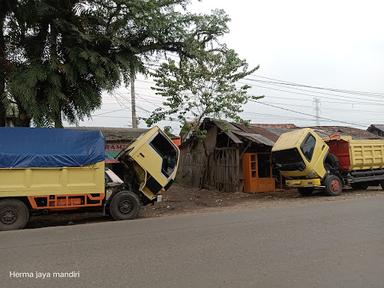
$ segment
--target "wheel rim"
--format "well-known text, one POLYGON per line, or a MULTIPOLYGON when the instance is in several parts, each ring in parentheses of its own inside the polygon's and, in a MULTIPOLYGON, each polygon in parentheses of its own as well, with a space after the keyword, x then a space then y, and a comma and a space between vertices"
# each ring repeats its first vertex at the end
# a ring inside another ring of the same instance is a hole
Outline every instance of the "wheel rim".
POLYGON ((340 190, 340 184, 338 180, 335 179, 331 181, 331 190, 332 192, 336 192, 340 190))
POLYGON ((0 219, 1 223, 5 224, 6 225, 10 225, 16 222, 17 218, 17 214, 15 210, 11 208, 6 208, 0 211, 0 219))
POLYGON ((131 212, 133 209, 133 204, 130 200, 126 199, 122 201, 121 201, 118 206, 119 211, 123 214, 127 214, 131 212))

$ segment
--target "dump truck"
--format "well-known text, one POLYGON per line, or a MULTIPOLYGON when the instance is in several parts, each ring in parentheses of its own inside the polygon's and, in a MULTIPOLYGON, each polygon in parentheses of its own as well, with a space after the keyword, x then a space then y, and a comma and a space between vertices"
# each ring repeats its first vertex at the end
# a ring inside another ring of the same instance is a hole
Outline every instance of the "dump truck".
POLYGON ((332 135, 323 139, 312 129, 306 128, 296 130, 284 133, 277 140, 272 149, 272 156, 274 164, 284 178, 286 186, 293 188, 297 188, 300 194, 304 196, 311 195, 315 189, 322 189, 327 195, 334 196, 341 195, 344 186, 349 186, 355 189, 365 189, 369 186, 375 186, 380 185, 384 188, 384 139, 354 139, 350 136, 332 135))
POLYGON ((124 181, 111 170, 105 167, 105 160, 104 139, 100 131, 85 131, 66 129, 44 128, 0 128, 0 230, 11 230, 24 228, 27 224, 32 213, 44 213, 73 210, 98 210, 116 220, 132 219, 137 217, 141 206, 154 203, 159 195, 170 187, 175 178, 179 160, 179 149, 159 127, 153 127, 134 141, 116 157, 124 165, 125 169, 124 181))

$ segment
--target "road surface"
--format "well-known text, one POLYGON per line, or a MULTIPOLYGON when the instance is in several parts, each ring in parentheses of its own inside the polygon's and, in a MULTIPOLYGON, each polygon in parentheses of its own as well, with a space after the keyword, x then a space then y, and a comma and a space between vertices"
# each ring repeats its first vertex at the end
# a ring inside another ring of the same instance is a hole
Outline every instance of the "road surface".
POLYGON ((384 195, 376 195, 369 198, 289 204, 284 204, 273 207, 198 214, 193 214, 120 222, 108 222, 4 232, 0 232, 0 287, 71 287, 155 287, 204 287, 344 287, 353 288, 384 287, 384 195))

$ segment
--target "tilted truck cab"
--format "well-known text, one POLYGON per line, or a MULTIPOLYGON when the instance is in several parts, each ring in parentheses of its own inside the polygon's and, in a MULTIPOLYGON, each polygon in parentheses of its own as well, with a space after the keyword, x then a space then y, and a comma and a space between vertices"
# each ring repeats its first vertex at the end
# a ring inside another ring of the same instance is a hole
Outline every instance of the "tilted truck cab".
POLYGON ((143 134, 117 156, 118 160, 123 163, 126 169, 128 181, 133 180, 129 184, 139 190, 145 196, 148 201, 152 201, 156 199, 156 195, 161 191, 169 188, 175 179, 179 160, 179 149, 163 131, 157 127, 154 127, 144 134, 143 134))
POLYGON ((104 140, 101 132, 65 129, 43 128, 0 128, 0 230, 22 229, 28 222, 30 214, 42 211, 64 211, 82 208, 99 209, 116 220, 132 219, 138 216, 141 205, 146 205, 155 201, 159 193, 168 189, 174 180, 177 172, 179 157, 179 149, 159 127, 154 127, 142 135, 117 157, 126 167, 126 173, 122 181, 111 169, 105 169, 104 140))
POLYGON ((329 151, 329 147, 321 137, 313 130, 309 128, 305 128, 288 132, 281 135, 272 148, 272 155, 274 163, 279 170, 282 176, 286 178, 286 184, 288 187, 297 188, 300 194, 305 195, 309 195, 313 193, 314 188, 324 188, 328 195, 337 195, 341 193, 343 184, 341 179, 338 175, 337 167, 334 167, 334 160, 329 151))
POLYGON ((308 128, 304 128, 284 133, 281 135, 272 148, 272 156, 275 165, 285 179, 287 187, 297 188, 301 195, 310 195, 315 188, 323 188, 327 195, 335 196, 340 194, 344 185, 348 185, 354 188, 366 188, 370 185, 376 185, 380 184, 384 187, 384 139, 379 139, 375 140, 371 139, 352 139, 352 137, 338 136, 322 138, 312 129, 308 128))
POLYGON ((278 168, 281 172, 281 175, 289 179, 291 178, 296 180, 292 180, 291 185, 298 184, 295 185, 306 186, 321 186, 320 180, 325 176, 326 172, 324 165, 324 161, 328 153, 329 148, 321 138, 311 129, 301 129, 282 134, 273 147, 272 152, 273 158, 278 168))

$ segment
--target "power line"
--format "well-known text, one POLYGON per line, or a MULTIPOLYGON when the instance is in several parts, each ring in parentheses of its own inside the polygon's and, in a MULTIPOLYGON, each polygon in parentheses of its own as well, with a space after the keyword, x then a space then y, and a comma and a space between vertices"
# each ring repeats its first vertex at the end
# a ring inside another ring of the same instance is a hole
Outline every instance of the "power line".
MULTIPOLYGON (((247 83, 245 82, 239 81, 239 83, 251 86, 252 87, 265 88, 263 89, 278 91, 298 95, 302 95, 310 97, 319 97, 319 95, 325 95, 325 96, 321 96, 322 102, 329 103, 337 103, 342 104, 346 103, 351 104, 378 105, 384 105, 384 95, 381 97, 374 97, 374 99, 370 99, 358 98, 352 96, 335 94, 336 93, 328 93, 317 91, 313 91, 306 89, 302 89, 295 87, 287 87, 283 85, 287 83, 276 83, 278 82, 271 83, 271 81, 263 81, 264 85, 269 85, 281 87, 282 85, 286 89, 292 89, 293 91, 281 89, 265 86, 247 83), (332 100, 336 101, 324 101, 323 99, 332 100), (383 102, 378 102, 378 100, 382 100, 383 102), (326 96, 331 96, 333 97, 324 97, 326 96), (296 92, 301 90, 302 92, 296 92), (303 92, 307 92, 309 93, 301 93, 303 92)), ((289 98, 293 100, 308 101, 314 101, 312 100, 306 100, 299 98, 293 98, 289 98)), ((141 80, 139 81, 152 84, 156 84, 152 81, 141 80)), ((269 95, 269 97, 284 99, 286 98, 269 95)), ((145 87, 139 87, 139 89, 149 90, 151 88, 145 87)), ((244 79, 256 82, 263 80, 248 79, 244 79)), ((273 79, 275 78, 264 77, 269 79, 273 79)), ((260 76, 252 75, 258 77, 263 77, 265 76, 260 76)), ((372 93, 370 92, 364 92, 367 93, 372 93)))
POLYGON ((298 83, 281 80, 270 78, 264 77, 266 76, 260 76, 252 74, 251 77, 260 77, 264 78, 271 79, 271 81, 255 79, 249 77, 243 78, 246 80, 257 82, 267 83, 272 84, 276 84, 289 86, 298 87, 308 88, 320 90, 336 92, 338 93, 351 94, 369 97, 383 99, 384 95, 384 93, 380 92, 362 91, 352 90, 333 88, 316 86, 304 84, 300 84, 298 83))
POLYGON ((315 116, 316 126, 320 126, 320 102, 319 98, 314 98, 315 106, 315 112, 316 118, 315 116))
MULTIPOLYGON (((345 95, 340 95, 332 93, 325 93, 316 91, 312 91, 293 87, 285 87, 285 89, 271 87, 254 84, 247 83, 245 82, 239 81, 240 84, 248 85, 252 87, 256 87, 265 89, 298 95, 308 96, 312 98, 320 96, 318 94, 326 96, 321 96, 322 102, 329 103, 334 103, 345 104, 343 103, 352 104, 377 105, 384 105, 384 98, 382 98, 382 102, 378 102, 378 100, 357 98, 345 95), (322 99, 333 100, 335 101, 325 101, 322 99), (309 92, 310 93, 297 92, 299 91, 309 92), (287 89, 292 89, 293 91, 287 89)), ((313 101, 313 99, 309 99, 295 98, 292 97, 288 99, 303 101, 313 101)), ((149 91, 152 91, 150 87, 143 87, 137 86, 138 89, 149 91)), ((287 99, 285 98, 272 95, 268 95, 269 97, 279 99, 287 99)), ((145 80, 140 80, 140 82, 155 84, 154 82, 145 80)), ((271 85, 280 87, 282 85, 276 84, 266 84, 267 85, 271 85)))
MULTIPOLYGON (((358 95, 362 96, 371 97, 377 99, 381 99, 384 97, 384 93, 382 92, 363 91, 343 89, 328 87, 322 87, 313 85, 303 84, 274 78, 255 74, 251 74, 243 80, 255 81, 259 82, 272 84, 277 85, 282 85, 295 87, 300 87, 313 89, 317 90, 337 92, 338 93, 358 95), (270 81, 256 79, 252 79, 252 77, 260 78, 269 80, 270 81)), ((161 65, 157 63, 152 62, 148 62, 149 67, 145 67, 152 70, 154 65, 154 67, 160 67, 161 65)), ((335 95, 331 94, 317 91, 312 91, 312 92, 327 95, 335 95)), ((167 61, 168 59, 161 57, 160 60, 167 61)), ((173 56, 177 58, 172 60, 178 60, 178 56, 173 56)), ((307 92, 311 92, 307 90, 302 90, 307 92)), ((293 88, 298 89, 300 88, 293 88)))
MULTIPOLYGON (((384 105, 384 102, 378 102, 377 100, 365 99, 358 98, 346 96, 344 95, 330 94, 334 96, 333 97, 325 96, 321 96, 322 99, 336 100, 340 101, 344 100, 344 103, 366 104, 373 105, 384 105)), ((287 93, 289 93, 297 95, 302 95, 312 97, 319 97, 319 95, 299 92, 281 89, 252 84, 242 82, 238 82, 240 83, 248 85, 252 87, 257 87, 266 89, 271 90, 279 91, 287 93)), ((288 89, 291 87, 287 87, 288 89)), ((296 88, 292 88, 290 89, 294 89, 296 88)))
MULTIPOLYGON (((279 80, 281 82, 271 81, 264 81, 268 85, 283 86, 287 84, 293 84, 285 89, 292 89, 297 91, 293 91, 246 83, 252 87, 258 87, 271 90, 275 90, 284 92, 303 95, 313 97, 319 97, 319 95, 297 92, 298 91, 311 92, 316 94, 329 95, 334 97, 320 97, 323 99, 336 100, 340 102, 330 101, 321 101, 327 103, 346 103, 354 105, 355 104, 380 105, 384 105, 383 103, 369 99, 362 99, 367 102, 355 101, 363 98, 358 98, 345 95, 340 95, 332 93, 327 93, 316 91, 312 91, 296 87, 304 87, 313 89, 322 88, 325 90, 332 89, 331 91, 338 93, 361 93, 357 95, 379 99, 383 99, 382 97, 378 97, 379 93, 373 92, 367 92, 350 90, 346 90, 313 86, 295 83, 291 83, 287 81, 279 80), (363 93, 365 95, 359 95, 363 93)), ((333 122, 342 123, 363 127, 362 125, 350 122, 337 120, 330 118, 320 116, 294 110, 275 105, 274 103, 256 102, 265 105, 279 109, 301 114, 306 116, 315 117, 315 119, 320 119, 333 122)), ((139 98, 146 102, 157 107, 162 98, 158 98, 153 95, 145 94, 140 93, 139 98), (148 96, 150 100, 149 100, 144 96, 148 96), (158 103, 153 102, 158 100, 158 103)), ((271 96, 271 98, 290 100, 310 101, 312 100, 291 97, 287 98, 271 96)), ((142 80, 137 80, 140 82, 154 84, 152 81, 142 80)), ((262 81, 256 79, 247 78, 246 80, 255 82, 262 81)), ((145 112, 151 113, 152 112, 142 107, 138 108, 145 112)), ((370 111, 359 110, 360 112, 381 113, 376 111, 370 111)), ((127 102, 127 99, 119 93, 116 93, 123 99, 127 102)), ((310 108, 312 106, 296 105, 294 106, 306 107, 310 108)), ((137 87, 140 89, 150 89, 147 87, 137 87)), ((260 77, 255 75, 251 75, 255 77, 260 77)), ((344 109, 336 109, 340 111, 344 109)), ((111 111, 106 113, 112 113, 111 111)), ((307 121, 307 119, 301 119, 307 121)))
MULTIPOLYGON (((278 85, 293 86, 291 88, 301 90, 298 88, 294 88, 297 87, 308 88, 317 90, 337 92, 336 93, 350 94, 369 97, 383 100, 384 94, 383 92, 362 91, 354 90, 343 89, 328 87, 323 87, 305 84, 302 84, 284 80, 264 76, 252 74, 247 77, 243 80, 254 81, 274 85, 278 85), (262 78, 270 81, 256 79, 252 79, 252 77, 262 78)), ((302 89, 303 91, 321 94, 333 96, 337 96, 335 94, 326 93, 317 91, 310 91, 302 89)), ((149 63, 149 65, 157 67, 161 66, 157 63, 149 63)), ((153 69, 152 67, 148 67, 146 68, 153 69)), ((168 60, 163 58, 162 58, 162 60, 168 60)), ((338 95, 339 97, 343 95, 338 95)))
MULTIPOLYGON (((140 98, 148 103, 156 105, 159 104, 163 104, 163 103, 160 98, 156 97, 153 96, 155 95, 144 94, 140 93, 140 98), (149 101, 145 98, 148 97, 151 101, 156 101, 156 103, 149 101)), ((313 102, 313 99, 292 98, 278 97, 273 96, 269 95, 266 99, 272 99, 277 98, 275 99, 294 100, 298 100, 302 101, 304 100, 313 102)), ((359 103, 367 103, 365 102, 354 102, 350 101, 346 102, 324 101, 321 101, 321 102, 334 104, 337 103, 343 104, 347 103, 353 105, 359 103)), ((313 106, 308 106, 296 104, 288 104, 284 103, 284 105, 291 106, 307 108, 313 108, 313 106)), ((358 112, 365 112, 374 113, 378 114, 378 113, 382 114, 382 112, 369 110, 363 110, 359 109, 358 112)), ((351 111, 350 109, 336 108, 327 108, 328 110, 347 111, 351 111)), ((290 93, 296 93, 296 92, 281 90, 282 89, 278 89, 270 88, 272 89, 290 93)), ((317 97, 319 96, 309 94, 304 94, 304 95, 317 97)), ((380 103, 375 102, 370 105, 380 105, 380 103)), ((281 103, 275 103, 267 101, 269 102, 267 103, 274 104, 283 104, 281 103)), ((264 88, 268 88, 270 87, 266 87, 264 88)))
MULTIPOLYGON (((93 116, 93 117, 108 118, 116 118, 121 119, 119 118, 124 119, 131 119, 131 117, 127 116, 93 116)), ((128 121, 129 123, 127 124, 130 124, 130 122, 128 121)))
MULTIPOLYGON (((368 99, 365 101, 371 101, 369 102, 360 101, 352 100, 355 98, 350 98, 342 95, 330 94, 328 95, 335 95, 335 97, 342 96, 342 98, 337 98, 321 96, 321 100, 325 103, 340 104, 349 104, 356 105, 358 104, 375 106, 380 105, 384 105, 384 102, 380 103, 380 102, 368 99), (327 101, 322 99, 332 100, 336 101, 327 101)), ((304 93, 276 88, 259 85, 246 83, 244 82, 239 82, 239 83, 248 85, 252 87, 265 88, 263 89, 278 91, 298 95, 302 95, 310 97, 319 97, 319 95, 313 94, 304 93)), ((297 98, 289 96, 285 97, 281 97, 273 95, 266 96, 270 99, 296 100, 303 101, 308 101, 313 102, 313 99, 297 98)), ((150 95, 141 93, 141 95, 150 97, 161 102, 161 98, 156 97, 155 94, 150 95)), ((139 89, 148 90, 150 88, 145 87, 138 87, 139 89)), ((287 87, 287 89, 294 89, 296 88, 287 87)), ((308 90, 303 90, 306 91, 308 90)))
POLYGON ((116 112, 123 111, 127 110, 127 108, 123 108, 121 109, 120 109, 109 111, 104 112, 96 114, 91 115, 92 117, 99 116, 107 114, 116 112))
MULTIPOLYGON (((283 107, 278 106, 257 101, 253 101, 253 102, 267 106, 269 106, 274 108, 283 110, 288 111, 294 113, 300 114, 313 117, 316 117, 316 115, 311 114, 283 107)), ((360 124, 340 120, 336 120, 331 118, 325 117, 319 117, 321 116, 317 117, 320 119, 327 120, 338 123, 342 123, 357 126, 366 128, 364 126, 360 124)))
MULTIPOLYGON (((314 117, 316 118, 314 119, 320 119, 324 120, 328 122, 332 122, 343 123, 360 126, 363 127, 362 125, 354 123, 343 121, 339 121, 334 119, 323 117, 318 117, 315 115, 309 114, 302 112, 295 111, 295 113, 299 113, 307 116, 314 117)), ((138 95, 138 99, 139 98, 150 104, 157 106, 157 103, 155 103, 144 98, 143 95, 138 95)), ((266 115, 268 114, 262 113, 248 112, 244 112, 242 113, 246 113, 258 115, 266 115)), ((311 119, 307 118, 297 118, 297 117, 295 119, 308 121, 311 119)), ((267 106, 267 104, 271 106, 276 106, 275 103, 269 103, 262 102, 265 103, 267 106)), ((282 115, 277 115, 269 114, 270 116, 277 117, 282 117, 282 115)), ((298 106, 303 107, 312 108, 312 106, 308 106, 300 105, 298 106)), ((368 112, 374 113, 377 111, 365 111, 368 112)), ((144 111, 149 113, 151 112, 145 109, 144 111)), ((293 117, 288 117, 289 119, 293 119, 293 117)), ((344 109, 344 111, 350 111, 345 109, 344 109)), ((299 105, 293 105, 296 107, 299 105)), ((365 110, 359 110, 360 112, 365 110)), ((255 102, 258 103, 262 103, 260 102, 255 102)), ((334 109, 337 110, 341 110, 339 109, 334 109)))

